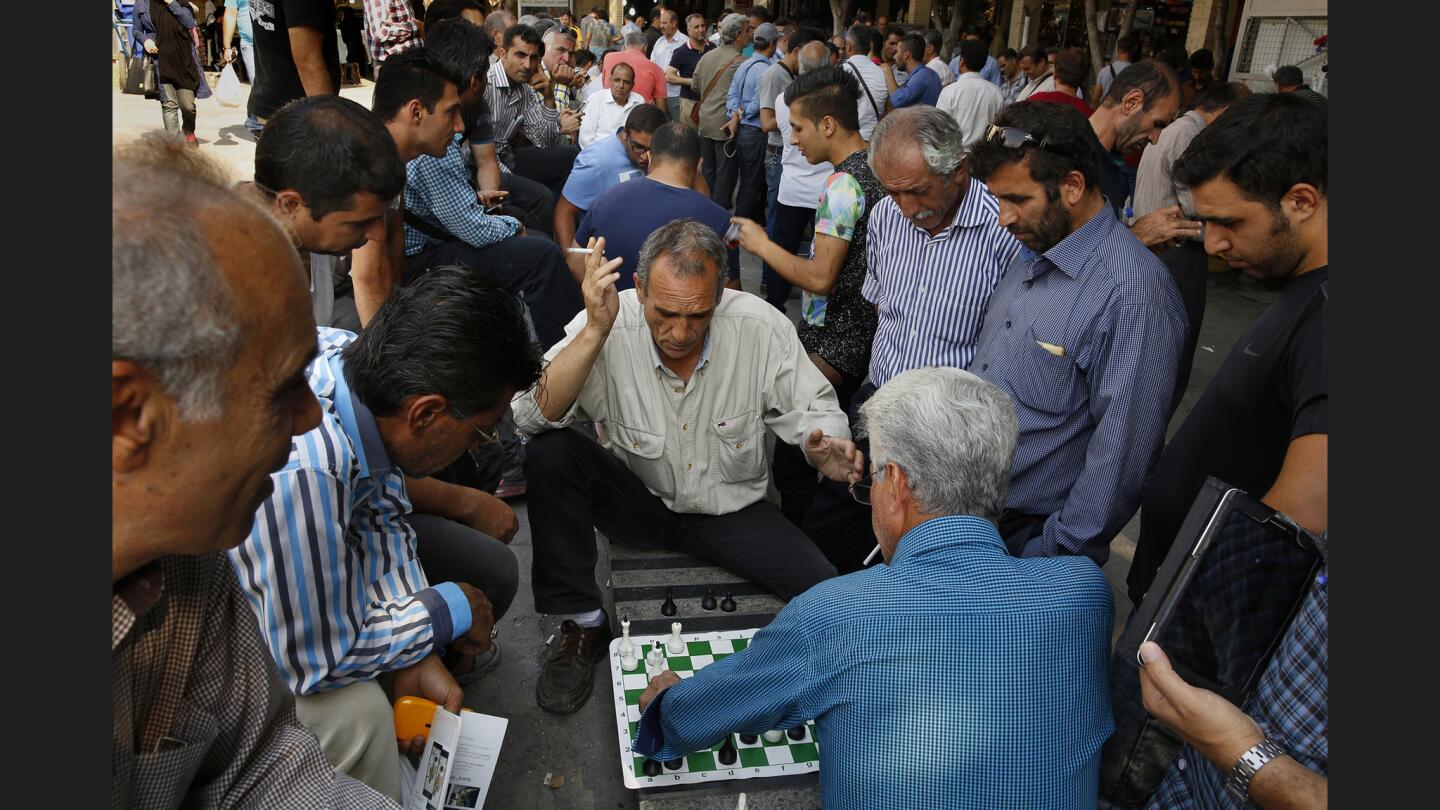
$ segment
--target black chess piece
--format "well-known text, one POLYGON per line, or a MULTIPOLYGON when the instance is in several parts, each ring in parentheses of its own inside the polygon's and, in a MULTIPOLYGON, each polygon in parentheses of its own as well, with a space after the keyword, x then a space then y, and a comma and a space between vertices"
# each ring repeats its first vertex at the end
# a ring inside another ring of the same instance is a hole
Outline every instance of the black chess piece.
POLYGON ((757 743, 759 738, 758 735, 750 734, 741 734, 739 737, 740 742, 747 745, 753 745, 757 743))
POLYGON ((662 767, 660 762, 650 758, 645 758, 642 769, 646 776, 653 777, 661 775, 662 771, 662 767))
POLYGON ((720 764, 728 766, 735 764, 738 756, 738 752, 731 734, 727 734, 724 742, 722 746, 719 750, 717 759, 720 764))
POLYGON ((787 734, 790 740, 798 742, 804 740, 806 735, 806 727, 802 725, 787 730, 787 734))
POLYGON ((730 591, 726 591, 722 600, 719 605, 721 612, 731 613, 736 612, 737 606, 732 594, 730 591))
POLYGON ((670 617, 676 616, 677 608, 673 598, 673 587, 667 587, 665 600, 662 604, 660 610, 663 616, 670 617))
POLYGON ((717 601, 712 588, 707 588, 705 595, 701 602, 702 609, 708 611, 712 611, 716 609, 717 605, 717 601))
POLYGON ((684 757, 677 757, 664 763, 665 768, 671 770, 678 770, 684 765, 684 757))

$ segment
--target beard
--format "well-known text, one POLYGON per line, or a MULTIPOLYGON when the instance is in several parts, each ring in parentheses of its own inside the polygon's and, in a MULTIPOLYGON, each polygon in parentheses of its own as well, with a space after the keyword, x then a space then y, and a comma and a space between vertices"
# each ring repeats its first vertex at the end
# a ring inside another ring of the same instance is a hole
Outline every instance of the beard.
POLYGON ((1277 211, 1273 216, 1271 227, 1265 249, 1253 257, 1246 257, 1246 273, 1253 278, 1262 289, 1278 291, 1293 274, 1302 259, 1304 251, 1287 218, 1277 211))
POLYGON ((1069 235, 1071 228, 1068 214, 1063 203, 1058 198, 1048 202, 1046 207, 1038 219, 1022 223, 1018 222, 1008 227, 1012 235, 1019 233, 1027 234, 1028 240, 1021 240, 1028 248, 1037 253, 1044 253, 1069 235))

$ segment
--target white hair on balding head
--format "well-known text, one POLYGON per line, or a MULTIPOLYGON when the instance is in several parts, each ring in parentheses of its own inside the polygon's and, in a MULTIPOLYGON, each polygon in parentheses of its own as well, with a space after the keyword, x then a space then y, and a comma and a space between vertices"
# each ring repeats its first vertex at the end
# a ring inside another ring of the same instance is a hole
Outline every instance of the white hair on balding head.
POLYGON ((555 40, 563 38, 574 41, 574 36, 570 31, 562 26, 558 26, 552 28, 545 33, 542 38, 542 42, 548 47, 554 44, 555 40))
POLYGON ((804 74, 816 69, 830 65, 831 61, 829 50, 824 41, 814 40, 804 45, 798 53, 798 73, 804 74))
POLYGON ((1005 505, 1019 427, 1011 399, 1001 388, 969 372, 949 367, 927 367, 909 370, 889 380, 861 408, 861 430, 869 436, 871 458, 877 470, 892 462, 905 471, 919 512, 938 515, 973 515, 997 521, 1005 505))
POLYGON ((630 48, 644 48, 647 44, 647 39, 643 33, 636 32, 632 32, 625 35, 623 39, 623 46, 630 48))
POLYGON ((733 13, 726 16, 721 22, 719 28, 721 44, 733 44, 738 38, 741 32, 748 23, 748 16, 737 13, 733 13))
POLYGON ((869 143, 868 155, 870 167, 874 170, 876 156, 883 153, 899 151, 907 141, 919 148, 930 173, 947 177, 957 170, 967 153, 964 143, 964 135, 955 118, 933 106, 914 105, 894 111, 882 118, 875 128, 869 143))

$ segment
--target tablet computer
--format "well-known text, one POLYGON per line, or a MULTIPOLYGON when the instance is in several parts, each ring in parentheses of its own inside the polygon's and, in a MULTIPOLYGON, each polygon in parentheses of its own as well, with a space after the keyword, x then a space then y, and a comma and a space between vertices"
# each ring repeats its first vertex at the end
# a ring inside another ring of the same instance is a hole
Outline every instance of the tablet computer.
POLYGON ((1124 661, 1139 667, 1138 648, 1144 641, 1155 641, 1164 649, 1179 675, 1193 685, 1214 691, 1239 706, 1249 696, 1323 563, 1313 537, 1285 516, 1242 491, 1212 477, 1203 486, 1142 603, 1116 647, 1124 661))

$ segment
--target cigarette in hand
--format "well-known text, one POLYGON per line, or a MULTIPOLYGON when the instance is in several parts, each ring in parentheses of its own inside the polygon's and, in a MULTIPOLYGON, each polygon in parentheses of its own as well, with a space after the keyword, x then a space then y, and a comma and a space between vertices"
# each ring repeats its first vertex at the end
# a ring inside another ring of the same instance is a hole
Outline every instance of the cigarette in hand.
POLYGON ((573 247, 565 249, 567 254, 576 254, 589 255, 594 252, 592 248, 573 247))

